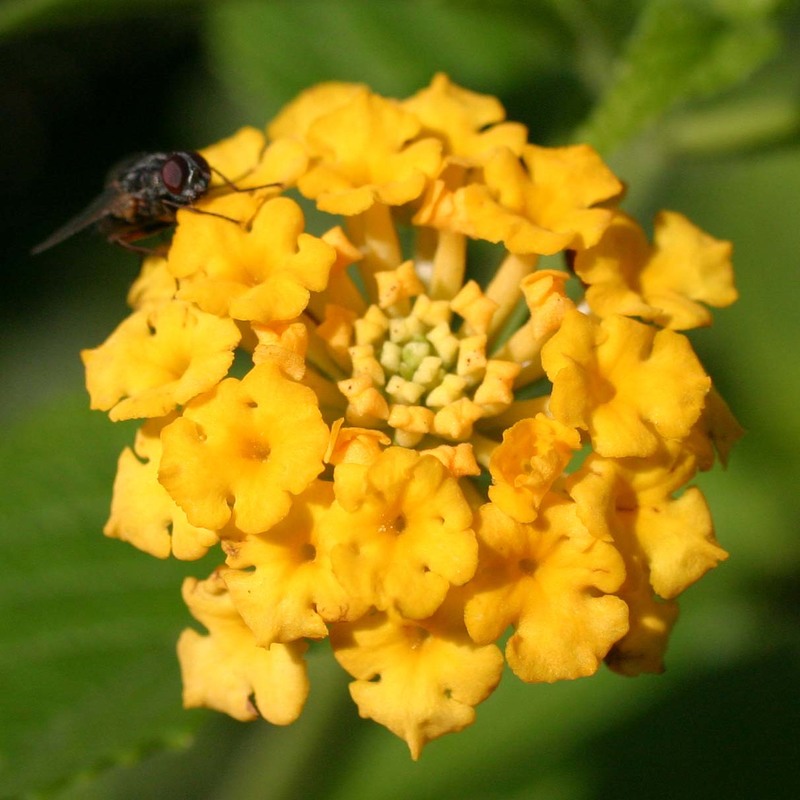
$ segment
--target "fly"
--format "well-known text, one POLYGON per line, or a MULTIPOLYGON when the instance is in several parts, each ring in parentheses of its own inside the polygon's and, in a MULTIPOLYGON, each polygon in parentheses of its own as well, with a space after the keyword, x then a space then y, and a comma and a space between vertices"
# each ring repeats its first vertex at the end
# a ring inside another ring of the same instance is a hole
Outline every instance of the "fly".
POLYGON ((130 243, 149 236, 174 224, 177 212, 180 208, 189 207, 209 191, 212 169, 202 155, 194 151, 178 151, 167 153, 159 152, 132 156, 115 166, 108 174, 104 189, 87 207, 32 250, 34 255, 55 246, 83 229, 94 226, 111 242, 134 250, 140 249, 130 243))

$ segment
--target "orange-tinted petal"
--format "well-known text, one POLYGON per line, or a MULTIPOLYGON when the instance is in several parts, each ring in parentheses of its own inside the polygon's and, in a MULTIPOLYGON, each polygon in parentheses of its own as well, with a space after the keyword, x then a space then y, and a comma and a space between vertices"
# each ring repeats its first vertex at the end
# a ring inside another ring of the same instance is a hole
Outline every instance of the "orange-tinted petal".
POLYGON ((621 552, 642 562, 646 567, 653 590, 663 598, 674 598, 726 557, 727 553, 716 543, 709 509, 699 488, 690 487, 676 498, 675 494, 693 475, 693 457, 680 452, 676 454, 660 453, 648 459, 630 459, 610 460, 591 456, 571 479, 570 493, 578 502, 580 517, 596 535, 604 536, 610 533, 621 552))

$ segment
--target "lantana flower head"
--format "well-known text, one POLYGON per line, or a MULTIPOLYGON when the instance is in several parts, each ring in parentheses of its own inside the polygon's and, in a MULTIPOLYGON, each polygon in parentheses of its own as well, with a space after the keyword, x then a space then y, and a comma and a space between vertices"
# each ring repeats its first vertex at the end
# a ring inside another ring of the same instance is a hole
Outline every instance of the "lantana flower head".
POLYGON ((207 705, 242 720, 259 717, 284 725, 299 716, 309 688, 304 660, 309 642, 329 643, 337 663, 352 676, 350 692, 361 713, 405 739, 415 759, 428 741, 466 727, 502 677, 504 660, 518 679, 533 684, 593 675, 604 662, 623 675, 662 671, 680 594, 728 555, 716 541, 708 505, 691 480, 728 454, 741 431, 682 331, 711 322, 710 310, 735 301, 728 243, 712 238, 675 211, 658 215, 652 240, 620 206, 623 184, 589 145, 546 147, 528 142, 524 126, 508 120, 498 99, 470 91, 440 75, 406 100, 383 97, 361 84, 327 83, 300 94, 263 131, 250 127, 203 151, 218 176, 206 197, 179 212, 171 245, 145 260, 128 298, 134 311, 102 345, 83 353, 92 405, 116 419, 143 419, 135 441, 121 456, 106 533, 156 556, 193 560, 216 549, 222 562, 207 579, 186 579, 183 598, 203 631, 187 628, 178 644, 186 706, 207 705))

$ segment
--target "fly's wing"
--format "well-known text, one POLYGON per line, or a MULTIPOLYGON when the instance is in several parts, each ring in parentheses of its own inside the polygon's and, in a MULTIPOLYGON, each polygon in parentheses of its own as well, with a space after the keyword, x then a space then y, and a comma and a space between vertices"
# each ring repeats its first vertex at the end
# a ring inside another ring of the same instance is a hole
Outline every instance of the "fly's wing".
POLYGON ((118 189, 109 186, 99 195, 82 211, 58 229, 46 239, 31 250, 31 254, 38 254, 60 243, 80 231, 104 219, 112 213, 115 202, 118 198, 118 189))
POLYGON ((139 152, 126 156, 118 161, 107 171, 106 176, 105 185, 110 186, 124 177, 131 169, 136 167, 154 156, 159 157, 164 157, 164 154, 159 153, 151 154, 144 152, 139 152))

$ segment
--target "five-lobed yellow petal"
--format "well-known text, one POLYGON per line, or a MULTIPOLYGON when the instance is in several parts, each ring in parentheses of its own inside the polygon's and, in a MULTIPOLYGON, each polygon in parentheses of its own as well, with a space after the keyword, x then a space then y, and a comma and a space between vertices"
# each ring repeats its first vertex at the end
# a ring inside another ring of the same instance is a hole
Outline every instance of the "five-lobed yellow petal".
POLYGON ((161 435, 163 450, 159 471, 159 480, 194 525, 218 530, 231 523, 245 533, 259 533, 267 530, 288 513, 294 495, 301 494, 323 469, 322 459, 328 440, 328 429, 323 421, 311 390, 284 377, 275 363, 267 362, 254 367, 241 381, 229 377, 212 390, 188 403, 181 416, 165 427, 161 435))

